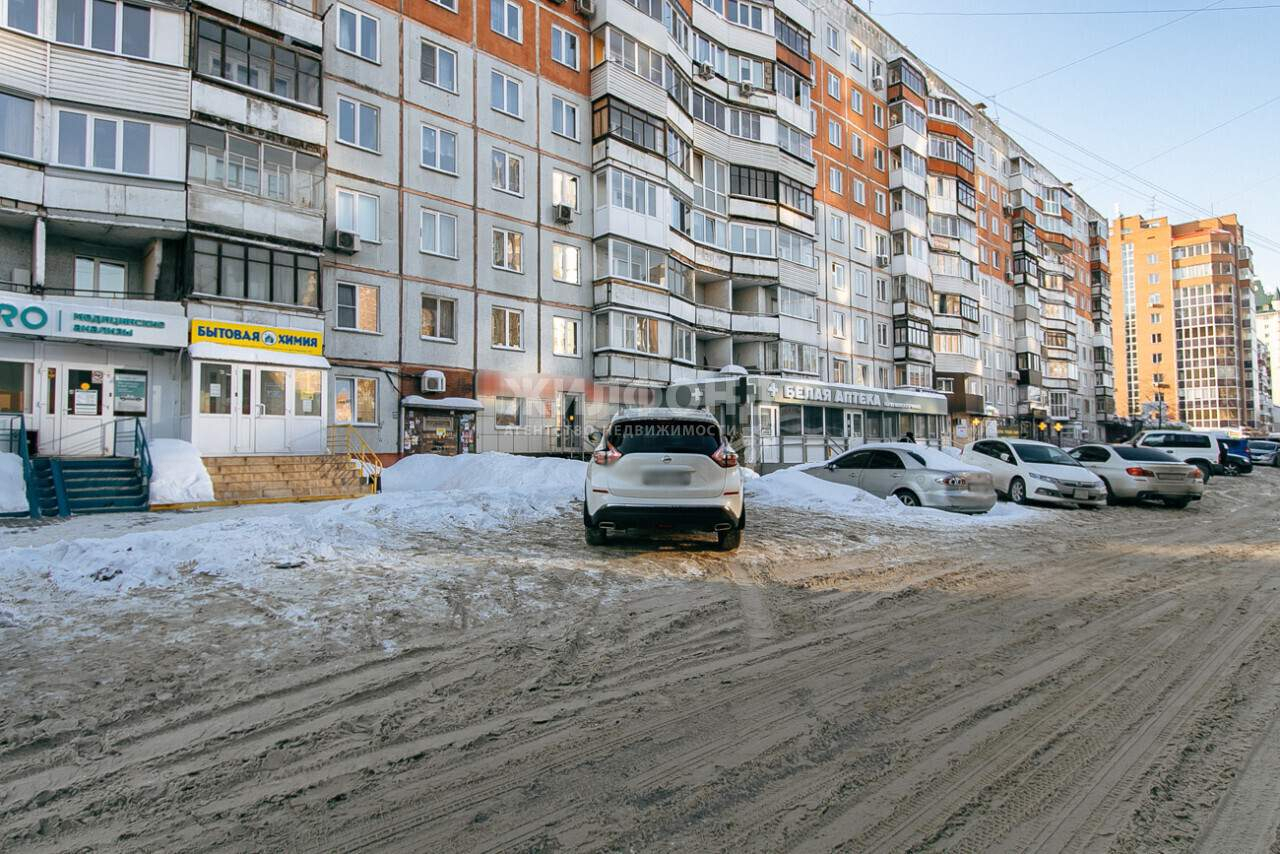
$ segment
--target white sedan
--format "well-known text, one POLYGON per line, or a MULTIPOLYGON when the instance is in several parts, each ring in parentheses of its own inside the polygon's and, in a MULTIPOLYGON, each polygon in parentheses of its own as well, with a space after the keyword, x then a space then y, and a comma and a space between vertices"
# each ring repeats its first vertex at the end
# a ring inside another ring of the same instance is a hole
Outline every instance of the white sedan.
POLYGON ((1056 446, 1042 442, 1019 439, 988 439, 966 445, 960 459, 991 472, 995 488, 1015 503, 1039 502, 1063 506, 1106 507, 1107 495, 1105 485, 1098 477, 1056 446))

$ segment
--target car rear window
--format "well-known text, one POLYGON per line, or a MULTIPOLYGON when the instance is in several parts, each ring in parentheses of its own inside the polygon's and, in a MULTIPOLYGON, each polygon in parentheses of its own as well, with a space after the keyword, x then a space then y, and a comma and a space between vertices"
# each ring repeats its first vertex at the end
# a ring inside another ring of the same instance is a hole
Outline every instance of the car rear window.
POLYGON ((609 433, 609 443, 622 454, 637 453, 688 453, 712 455, 722 446, 717 424, 705 421, 671 420, 637 420, 614 424, 609 433))
POLYGON ((1118 446, 1113 448, 1117 455, 1126 460, 1135 461, 1168 462, 1177 460, 1171 454, 1150 448, 1126 446, 1118 446))
POLYGON ((1272 451, 1280 447, 1277 443, 1269 441, 1255 440, 1249 440, 1248 445, 1251 448, 1266 451, 1272 451))
POLYGON ((1014 448, 1020 458, 1025 462, 1030 463, 1053 464, 1068 466, 1080 466, 1077 461, 1055 446, 1020 443, 1013 443, 1014 448))

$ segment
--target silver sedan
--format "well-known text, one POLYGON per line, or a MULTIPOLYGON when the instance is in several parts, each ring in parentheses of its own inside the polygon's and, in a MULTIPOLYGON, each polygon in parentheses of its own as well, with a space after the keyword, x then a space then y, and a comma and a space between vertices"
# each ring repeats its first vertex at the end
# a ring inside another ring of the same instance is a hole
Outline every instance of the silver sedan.
POLYGON ((1177 508, 1185 507, 1192 501, 1200 500, 1204 490, 1203 474, 1197 466, 1183 462, 1156 448, 1092 444, 1079 446, 1068 452, 1071 456, 1103 480, 1107 487, 1108 503, 1126 501, 1159 500, 1167 506, 1177 508))
POLYGON ((824 480, 859 488, 881 498, 894 496, 907 506, 918 506, 972 514, 985 513, 995 505, 997 498, 989 472, 963 462, 936 449, 910 443, 879 443, 862 446, 834 458, 824 465, 804 469, 807 473, 824 480))

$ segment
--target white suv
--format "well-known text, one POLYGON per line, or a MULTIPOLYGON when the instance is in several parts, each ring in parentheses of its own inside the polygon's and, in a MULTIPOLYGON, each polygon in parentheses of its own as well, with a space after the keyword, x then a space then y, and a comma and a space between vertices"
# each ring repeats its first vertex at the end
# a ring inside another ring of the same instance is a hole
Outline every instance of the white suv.
POLYGON ((629 409, 614 417, 587 467, 584 501, 584 521, 588 545, 604 545, 609 531, 629 529, 649 529, 716 532, 721 550, 737 549, 746 520, 742 478, 736 453, 726 445, 718 422, 706 411, 662 408, 629 409))
POLYGON ((1201 471, 1205 484, 1210 480, 1214 465, 1218 462, 1220 453, 1216 438, 1212 434, 1182 430, 1151 430, 1140 433, 1131 440, 1130 444, 1137 447, 1152 448, 1165 452, 1179 461, 1197 466, 1201 471))

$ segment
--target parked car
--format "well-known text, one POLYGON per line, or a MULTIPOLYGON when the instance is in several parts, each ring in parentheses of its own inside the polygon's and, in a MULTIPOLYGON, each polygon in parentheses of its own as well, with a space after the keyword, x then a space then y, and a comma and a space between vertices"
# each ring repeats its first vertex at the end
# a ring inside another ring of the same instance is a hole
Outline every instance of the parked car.
POLYGON ((1260 439, 1249 439, 1247 444, 1250 457, 1253 464, 1267 466, 1280 467, 1280 442, 1260 439))
POLYGON ((911 443, 877 443, 862 446, 839 455, 823 465, 804 469, 807 473, 824 480, 859 488, 881 498, 893 496, 909 507, 925 507, 972 514, 985 513, 995 505, 997 499, 990 472, 932 448, 911 443))
POLYGON ((997 439, 972 442, 963 449, 961 460, 991 471, 995 489, 1008 496, 1011 501, 1022 504, 1032 501, 1067 506, 1102 507, 1106 505, 1106 488, 1102 481, 1057 446, 1042 442, 1018 439, 997 439))
POLYGON ((588 465, 585 485, 584 520, 587 544, 603 546, 610 531, 634 529, 716 532, 721 550, 737 549, 746 522, 742 477, 736 453, 725 443, 719 423, 706 411, 662 408, 624 410, 612 419, 588 465))
POLYGON ((1069 451, 1069 455, 1100 478, 1106 487, 1108 502, 1158 500, 1170 507, 1181 508, 1202 497, 1204 486, 1202 473, 1198 467, 1177 460, 1163 451, 1154 448, 1091 444, 1080 446, 1069 451))
POLYGON ((1216 466, 1219 456, 1219 450, 1214 437, 1206 433, 1174 430, 1155 430, 1141 432, 1131 440, 1130 444, 1136 447, 1156 448, 1169 454, 1180 461, 1195 465, 1201 470, 1203 481, 1207 484, 1216 470, 1216 466))
POLYGON ((1219 455, 1214 473, 1233 476, 1251 474, 1253 467, 1246 440, 1217 438, 1219 450, 1219 455))

